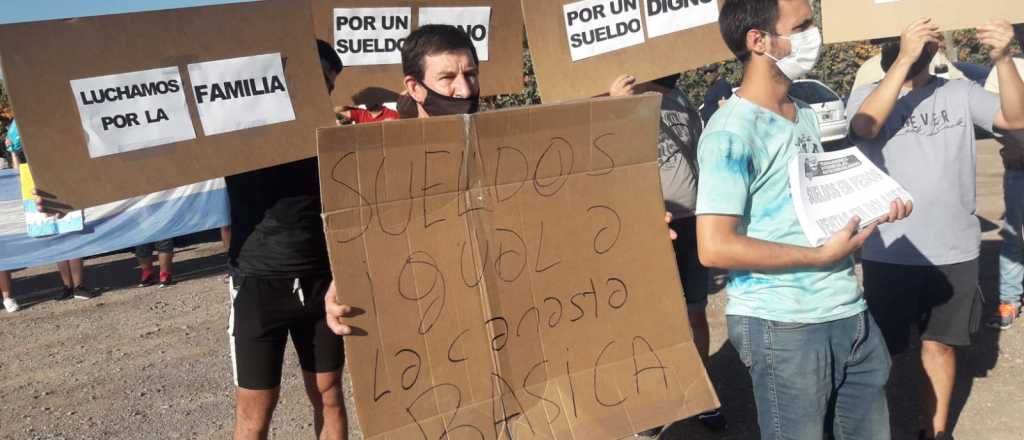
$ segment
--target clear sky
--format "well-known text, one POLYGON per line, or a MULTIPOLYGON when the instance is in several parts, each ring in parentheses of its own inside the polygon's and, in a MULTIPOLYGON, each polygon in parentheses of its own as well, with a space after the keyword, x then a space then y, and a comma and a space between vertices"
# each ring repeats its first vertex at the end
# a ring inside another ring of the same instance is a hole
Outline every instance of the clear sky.
POLYGON ((228 3, 235 3, 254 0, 0 0, 0 24, 56 19, 155 10, 228 3))

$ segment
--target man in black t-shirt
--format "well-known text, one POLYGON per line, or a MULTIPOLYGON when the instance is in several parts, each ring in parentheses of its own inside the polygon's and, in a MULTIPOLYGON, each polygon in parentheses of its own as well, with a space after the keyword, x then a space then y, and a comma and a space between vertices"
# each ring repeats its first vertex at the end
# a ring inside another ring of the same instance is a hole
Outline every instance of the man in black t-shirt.
MULTIPOLYGON (((344 359, 342 340, 329 329, 325 320, 324 296, 332 279, 321 217, 320 192, 316 157, 227 177, 226 181, 230 204, 232 232, 229 250, 230 289, 232 301, 229 329, 236 394, 235 439, 266 439, 278 397, 286 343, 290 334, 299 359, 307 394, 314 410, 314 425, 319 439, 341 439, 347 436, 344 402, 341 390, 341 369, 344 359)), ((344 67, 329 43, 317 41, 325 81, 329 93, 333 91, 335 79, 344 67)))

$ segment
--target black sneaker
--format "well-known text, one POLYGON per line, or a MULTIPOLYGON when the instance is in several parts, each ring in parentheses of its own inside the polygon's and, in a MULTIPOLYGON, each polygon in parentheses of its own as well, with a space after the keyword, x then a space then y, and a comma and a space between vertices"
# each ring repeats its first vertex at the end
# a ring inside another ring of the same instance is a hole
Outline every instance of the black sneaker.
POLYGON ((650 429, 635 434, 634 437, 643 438, 643 437, 652 438, 657 438, 663 430, 663 427, 658 427, 650 429))
POLYGON ((717 410, 712 410, 698 415, 697 418, 705 428, 713 432, 719 432, 725 430, 728 425, 725 417, 717 410))
POLYGON ((84 286, 79 286, 74 289, 74 298, 79 299, 88 300, 96 298, 100 296, 104 289, 98 288, 92 288, 84 286))
POLYGON ((954 440, 951 434, 945 432, 941 432, 937 433, 934 437, 928 437, 924 430, 919 431, 918 440, 954 440))
POLYGON ((74 289, 70 287, 65 286, 63 289, 62 293, 58 296, 56 300, 59 301, 64 301, 73 298, 74 294, 74 289))

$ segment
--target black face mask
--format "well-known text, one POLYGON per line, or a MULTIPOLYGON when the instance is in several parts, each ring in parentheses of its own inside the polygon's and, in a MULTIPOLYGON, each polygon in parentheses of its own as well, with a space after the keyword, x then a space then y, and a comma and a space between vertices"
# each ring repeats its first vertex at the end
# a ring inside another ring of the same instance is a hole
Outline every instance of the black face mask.
POLYGON ((440 116, 477 113, 479 106, 479 96, 477 95, 466 98, 457 98, 445 96, 438 93, 421 83, 421 84, 427 91, 427 96, 422 105, 427 114, 431 116, 440 116))

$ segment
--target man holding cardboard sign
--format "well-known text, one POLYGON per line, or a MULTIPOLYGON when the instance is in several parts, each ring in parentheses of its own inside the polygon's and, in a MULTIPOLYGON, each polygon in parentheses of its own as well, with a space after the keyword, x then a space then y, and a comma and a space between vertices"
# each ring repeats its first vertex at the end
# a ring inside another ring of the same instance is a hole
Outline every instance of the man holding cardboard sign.
MULTIPOLYGON (((821 247, 812 247, 798 221, 789 187, 787 167, 796 154, 822 152, 815 114, 810 107, 787 97, 791 82, 811 72, 820 53, 821 41, 808 0, 727 0, 720 14, 721 35, 745 68, 741 89, 710 119, 698 148, 699 182, 696 214, 699 257, 705 265, 729 269, 727 318, 730 338, 751 374, 762 439, 822 439, 827 415, 833 413, 835 438, 881 440, 890 438, 889 417, 884 388, 889 376, 889 355, 861 294, 851 255, 875 229, 874 225, 857 232, 857 217, 821 247)), ((899 220, 909 214, 910 208, 897 200, 882 221, 899 220)))
MULTIPOLYGON (((316 157, 226 177, 231 209, 232 236, 229 252, 232 306, 229 328, 236 393, 235 440, 266 439, 278 398, 285 347, 290 334, 298 355, 308 396, 314 410, 314 427, 320 439, 341 439, 347 436, 344 403, 341 391, 341 369, 344 359, 341 339, 332 333, 325 322, 324 307, 321 302, 332 280, 320 212, 320 196, 316 157)), ((321 64, 328 92, 333 90, 335 79, 342 69, 341 61, 327 43, 318 41, 321 64)))
POLYGON ((887 74, 881 82, 855 89, 847 106, 853 138, 868 158, 883 167, 917 199, 921 213, 907 222, 879 227, 879 232, 865 243, 863 271, 866 295, 872 315, 876 317, 892 353, 909 351, 911 327, 920 329, 922 363, 928 382, 923 392, 927 420, 919 438, 951 439, 947 425, 956 369, 955 347, 969 346, 979 323, 982 297, 978 284, 978 262, 981 240, 979 221, 975 215, 976 153, 974 125, 989 130, 1024 130, 1024 84, 1009 54, 1014 31, 1008 22, 993 22, 978 29, 979 40, 990 48, 990 56, 999 74, 1001 95, 997 96, 968 80, 945 80, 930 74, 927 68, 938 49, 940 27, 929 19, 920 19, 906 28, 899 40, 882 46, 882 66, 887 74))

